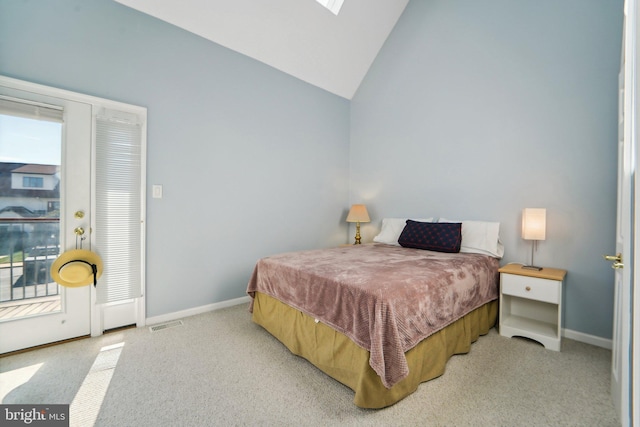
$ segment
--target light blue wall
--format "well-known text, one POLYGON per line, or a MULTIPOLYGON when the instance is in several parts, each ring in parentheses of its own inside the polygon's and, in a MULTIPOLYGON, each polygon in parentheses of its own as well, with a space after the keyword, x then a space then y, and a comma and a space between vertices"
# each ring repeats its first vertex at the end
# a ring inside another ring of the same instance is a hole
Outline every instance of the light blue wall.
POLYGON ((363 240, 371 240, 384 216, 439 216, 500 221, 507 262, 527 262, 530 248, 519 236, 520 211, 525 207, 548 208, 548 235, 536 254, 537 263, 569 270, 564 296, 564 328, 608 338, 612 328, 612 272, 600 255, 614 251, 617 87, 623 0, 412 0, 351 103, 236 53, 109 0, 0 1, 0 74, 148 107, 148 184, 164 184, 164 199, 148 199, 147 315, 154 316, 242 296, 256 258, 281 251, 343 244, 347 234, 344 222, 348 202, 366 202, 374 222, 363 226, 363 240))
POLYGON ((278 252, 335 245, 346 241, 345 211, 348 207, 348 166, 349 102, 267 66, 163 22, 108 0, 1 1, 0 6, 0 74, 7 76, 148 107, 148 184, 163 184, 164 199, 147 198, 147 316, 155 316, 243 296, 256 259, 278 252))
POLYGON ((351 103, 350 200, 366 203, 374 222, 362 228, 363 238, 370 241, 383 217, 426 216, 499 221, 506 250, 504 262, 528 262, 531 247, 519 237, 521 210, 526 207, 547 207, 547 240, 540 243, 535 264, 568 269, 564 300, 563 328, 610 339, 612 328, 613 272, 601 256, 614 251, 615 209, 616 200, 617 86, 622 30, 622 0, 515 1, 511 0, 411 0, 351 103))

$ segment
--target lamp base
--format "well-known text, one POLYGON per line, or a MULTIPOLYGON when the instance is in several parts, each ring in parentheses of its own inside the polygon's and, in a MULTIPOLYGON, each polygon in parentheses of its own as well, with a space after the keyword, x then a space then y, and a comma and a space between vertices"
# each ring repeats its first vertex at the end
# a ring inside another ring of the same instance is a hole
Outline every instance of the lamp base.
POLYGON ((543 268, 538 266, 528 265, 524 265, 523 264, 522 269, 525 269, 539 271, 543 270, 543 268))
POLYGON ((361 244, 360 225, 360 221, 356 222, 356 232, 354 245, 359 244, 361 244))

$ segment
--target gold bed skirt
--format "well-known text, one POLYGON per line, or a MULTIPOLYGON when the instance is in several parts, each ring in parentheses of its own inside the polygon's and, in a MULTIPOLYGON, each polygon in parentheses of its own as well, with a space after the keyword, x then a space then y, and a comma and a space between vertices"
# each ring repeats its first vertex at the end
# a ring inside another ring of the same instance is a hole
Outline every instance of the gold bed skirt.
POLYGON ((385 388, 379 377, 369 365, 369 352, 357 345, 343 334, 320 322, 316 323, 313 318, 265 294, 256 291, 252 317, 253 321, 264 328, 280 341, 293 353, 306 359, 328 375, 355 391, 354 402, 357 406, 364 408, 381 408, 392 405, 415 391, 420 383, 433 379, 443 374, 448 360, 454 354, 468 353, 472 342, 476 341, 480 335, 485 335, 495 325, 498 311, 498 301, 494 301, 482 306, 438 332, 428 337, 406 353, 409 370, 409 375, 389 389, 385 388))

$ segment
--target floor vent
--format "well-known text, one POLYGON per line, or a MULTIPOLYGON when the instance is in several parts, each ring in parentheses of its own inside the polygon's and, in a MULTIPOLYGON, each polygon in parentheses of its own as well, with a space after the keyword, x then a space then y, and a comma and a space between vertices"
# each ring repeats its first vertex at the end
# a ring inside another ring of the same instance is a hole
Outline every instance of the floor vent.
POLYGON ((183 322, 180 320, 175 320, 177 321, 173 321, 159 324, 152 326, 148 327, 152 333, 157 332, 162 330, 179 326, 183 326, 183 322))

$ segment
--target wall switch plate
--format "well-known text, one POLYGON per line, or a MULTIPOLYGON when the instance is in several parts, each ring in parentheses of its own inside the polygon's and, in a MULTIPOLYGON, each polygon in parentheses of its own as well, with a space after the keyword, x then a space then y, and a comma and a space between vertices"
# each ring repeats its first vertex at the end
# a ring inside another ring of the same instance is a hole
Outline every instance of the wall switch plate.
POLYGON ((152 188, 152 197, 155 198, 162 198, 163 196, 163 189, 162 185, 153 185, 152 188))

